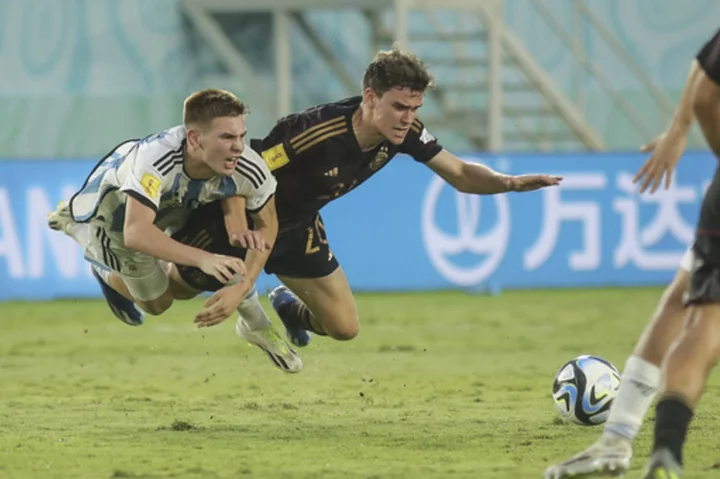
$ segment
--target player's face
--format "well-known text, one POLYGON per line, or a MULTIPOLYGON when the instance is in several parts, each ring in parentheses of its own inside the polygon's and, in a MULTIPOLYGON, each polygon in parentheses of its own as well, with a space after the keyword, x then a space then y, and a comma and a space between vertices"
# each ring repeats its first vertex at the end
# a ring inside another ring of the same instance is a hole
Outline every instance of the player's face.
POLYGON ((373 99, 372 118, 373 125, 383 137, 393 144, 402 144, 409 130, 417 116, 418 110, 422 105, 424 97, 424 92, 411 90, 407 88, 394 88, 379 96, 372 92, 373 99))
POLYGON ((204 162, 214 173, 228 176, 232 174, 245 147, 244 141, 247 133, 245 115, 234 117, 220 117, 213 119, 209 127, 198 134, 198 141, 204 162))

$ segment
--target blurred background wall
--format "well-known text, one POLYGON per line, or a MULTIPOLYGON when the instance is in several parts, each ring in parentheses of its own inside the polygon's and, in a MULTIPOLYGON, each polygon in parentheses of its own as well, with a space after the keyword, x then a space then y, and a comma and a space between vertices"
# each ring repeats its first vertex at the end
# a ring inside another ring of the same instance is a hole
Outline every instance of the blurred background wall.
MULTIPOLYGON (((94 295, 98 293, 76 244, 44 227, 45 213, 79 186, 97 158, 121 140, 144 135, 180 123, 183 97, 195 89, 212 86, 232 90, 252 105, 251 136, 263 136, 279 116, 318 103, 358 94, 364 69, 375 53, 397 41, 423 58, 435 76, 437 87, 428 94, 420 117, 450 151, 509 173, 545 172, 566 175, 564 187, 540 193, 483 198, 454 195, 426 169, 400 157, 372 181, 323 211, 332 245, 354 287, 371 290, 526 287, 661 284, 669 280, 692 236, 702 194, 716 162, 711 155, 698 151, 683 162, 672 188, 653 197, 637 195, 630 179, 646 157, 632 152, 667 127, 693 56, 716 29, 720 3, 712 0, 667 1, 663 0, 352 0, 0 0, 0 108, 4 119, 0 137, 0 298, 94 295), (357 221, 373 220, 366 234, 353 233, 357 221), (389 241, 375 244, 380 233, 389 241)), ((704 150, 704 139, 694 130, 689 148, 704 150)))
MULTIPOLYGON (((99 156, 120 138, 137 136, 179 122, 182 98, 191 91, 211 84, 235 90, 253 106, 256 131, 262 133, 275 118, 275 107, 266 104, 245 78, 227 76, 228 69, 195 28, 177 0, 1 0, 0 5, 0 108, 10 123, 0 131, 0 157, 11 158, 99 156)), ((630 110, 640 114, 649 131, 660 132, 667 123, 645 85, 627 68, 600 33, 607 31, 623 52, 671 103, 675 101, 682 87, 691 56, 716 28, 720 4, 712 0, 673 1, 651 0, 584 2, 601 28, 578 13, 579 2, 568 0, 506 0, 502 8, 503 28, 507 29, 565 97, 576 105, 608 149, 635 149, 648 135, 637 129, 590 72, 578 68, 581 59, 553 28, 553 21, 571 36, 593 67, 601 71, 630 110), (538 9, 538 5, 550 14, 550 24, 538 9)), ((375 47, 388 47, 391 38, 375 37, 362 0, 355 2, 356 7, 331 10, 307 0, 300 21, 290 20, 293 110, 350 94, 302 30, 309 26, 358 86, 366 63, 373 57, 375 47)), ((440 8, 409 12, 409 29, 421 39, 407 45, 427 59, 441 87, 487 76, 487 66, 466 59, 486 56, 488 41, 457 33, 487 31, 472 9, 454 12, 440 8), (446 42, 433 37, 438 29, 456 36, 446 42), (432 59, 445 61, 433 66, 432 59)), ((273 18, 270 10, 239 13, 211 13, 251 65, 255 76, 272 93, 275 83, 273 18)), ((394 21, 393 1, 376 9, 380 24, 391 32, 394 21)), ((505 92, 505 99, 520 107, 536 104, 535 95, 520 96, 505 92)), ((448 146, 470 151, 475 146, 460 134, 451 133, 448 146)), ((532 148, 532 141, 506 141, 504 150, 532 148)), ((505 85, 513 83, 513 61, 505 60, 505 85)), ((526 121, 548 122, 538 112, 533 119, 526 110, 526 121)), ((554 149, 551 139, 542 143, 545 149, 554 149)))

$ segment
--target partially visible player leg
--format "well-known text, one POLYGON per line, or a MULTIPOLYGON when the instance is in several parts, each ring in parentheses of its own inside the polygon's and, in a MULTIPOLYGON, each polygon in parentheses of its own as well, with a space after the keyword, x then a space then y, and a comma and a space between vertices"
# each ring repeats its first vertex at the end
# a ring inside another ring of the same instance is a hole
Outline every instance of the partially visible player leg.
MULTIPOLYGON (((302 360, 299 356, 283 339, 274 327, 259 302, 257 292, 254 288, 237 309, 239 315, 236 325, 236 334, 249 343, 261 349, 275 365, 284 372, 293 373, 301 371, 303 366, 302 360)), ((176 298, 180 296, 187 298, 193 297, 203 291, 216 291, 223 286, 214 278, 205 274, 200 269, 183 266, 179 268, 175 265, 170 265, 168 272, 170 280, 170 288, 176 298)), ((208 248, 214 251, 232 252, 218 249, 218 245, 212 244, 208 248)), ((218 235, 208 235, 209 238, 217 239, 218 235)), ((195 230, 190 225, 186 230, 195 230)))
POLYGON ((322 219, 318 213, 306 226, 280 233, 265 271, 276 276, 285 284, 274 289, 269 296, 270 302, 285 325, 288 336, 293 344, 304 347, 310 342, 311 333, 326 335, 338 340, 348 340, 355 337, 359 330, 359 320, 354 298, 346 277, 329 245, 322 219))
POLYGON ((117 317, 129 324, 138 325, 127 321, 124 314, 119 315, 118 310, 127 313, 129 306, 122 303, 133 303, 147 313, 154 315, 160 315, 170 307, 173 301, 167 270, 167 263, 124 247, 122 233, 107 231, 101 224, 89 223, 89 240, 85 246, 85 257, 93 266, 93 272, 101 287, 111 309, 117 317))
MULTIPOLYGON (((679 478, 682 474, 682 452, 690 422, 710 372, 720 358, 720 237, 697 236, 693 250, 696 258, 686 299, 689 306, 688 319, 681 338, 666 360, 666 375, 664 392, 656 407, 656 413, 653 452, 648 463, 646 478, 660 477, 679 478)), ((714 197, 709 191, 704 201, 700 224, 709 224, 703 221, 705 214, 711 215, 714 211, 708 204, 714 197)))
POLYGON ((665 471, 667 478, 680 477, 682 473, 682 453, 689 425, 705 384, 708 375, 720 358, 720 304, 700 304, 690 307, 690 314, 687 326, 681 339, 669 356, 666 365, 666 384, 665 389, 656 407, 656 413, 653 452, 648 464, 646 477, 654 479, 660 471, 665 471))
POLYGON ((682 332, 686 311, 683 304, 683 295, 688 289, 693 258, 691 250, 688 249, 672 282, 664 292, 655 314, 640 338, 633 353, 627 360, 618 394, 613 403, 602 437, 594 444, 584 451, 561 463, 551 466, 546 470, 545 477, 551 479, 574 477, 593 477, 622 475, 629 469, 632 453, 632 442, 636 436, 661 382, 661 367, 665 356, 682 332))
MULTIPOLYGON (((354 298, 343 269, 339 267, 327 276, 316 278, 300 278, 281 275, 277 276, 297 297, 296 301, 291 301, 275 309, 287 325, 291 324, 322 335, 326 335, 337 340, 350 340, 357 336, 359 329, 359 318, 354 298)), ((272 305, 278 304, 276 299, 272 305)))

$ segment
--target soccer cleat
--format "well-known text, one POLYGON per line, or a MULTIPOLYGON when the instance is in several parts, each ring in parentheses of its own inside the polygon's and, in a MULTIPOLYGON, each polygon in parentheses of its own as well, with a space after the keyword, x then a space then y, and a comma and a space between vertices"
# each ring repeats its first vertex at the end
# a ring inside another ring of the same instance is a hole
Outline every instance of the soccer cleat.
POLYGON ((302 358, 293 350, 289 346, 271 324, 263 328, 253 330, 249 328, 243 320, 239 319, 236 325, 236 331, 237 335, 252 345, 256 346, 265 352, 275 366, 287 373, 296 373, 301 371, 303 366, 302 358))
POLYGON ((110 309, 116 317, 125 323, 132 326, 139 326, 143 324, 145 319, 145 313, 137 307, 134 303, 117 292, 101 278, 99 274, 95 271, 94 267, 91 267, 92 273, 100 285, 104 296, 110 309))
POLYGON ((308 345, 311 339, 312 333, 306 330, 299 322, 295 316, 291 314, 289 307, 292 303, 300 300, 285 286, 281 285, 272 290, 268 296, 269 301, 283 323, 286 329, 286 333, 292 344, 299 347, 304 347, 308 345))
POLYGON ((599 440, 584 451, 563 462, 551 466, 547 468, 544 475, 545 479, 579 478, 602 477, 623 477, 630 467, 632 455, 631 443, 627 439, 613 436, 603 436, 599 440))
POLYGON ((64 201, 60 201, 55 210, 49 213, 47 217, 47 222, 49 227, 54 230, 67 233, 67 226, 74 222, 70 211, 69 204, 64 201))
POLYGON ((683 474, 683 469, 668 449, 658 449, 650 456, 643 479, 681 479, 683 474))

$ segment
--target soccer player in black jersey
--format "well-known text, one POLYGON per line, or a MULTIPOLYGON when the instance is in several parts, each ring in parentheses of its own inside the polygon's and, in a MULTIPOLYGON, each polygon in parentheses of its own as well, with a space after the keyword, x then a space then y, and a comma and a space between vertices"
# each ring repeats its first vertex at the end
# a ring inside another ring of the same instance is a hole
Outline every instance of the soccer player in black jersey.
MULTIPOLYGON (((542 175, 507 176, 479 164, 465 162, 444 149, 418 118, 418 111, 423 104, 424 94, 433 80, 424 65, 415 55, 394 48, 378 54, 364 72, 362 96, 316 106, 281 119, 264 139, 250 142, 253 149, 261 153, 277 180, 276 205, 279 223, 279 233, 264 271, 276 275, 284 285, 270 292, 271 303, 285 325, 291 341, 298 346, 305 346, 310 340, 310 332, 340 340, 350 340, 358 334, 359 320, 352 292, 345 275, 331 250, 319 210, 326 204, 356 188, 384 167, 399 153, 406 153, 438 174, 458 191, 476 194, 494 194, 514 191, 523 192, 560 184, 561 177, 542 175)), ((220 206, 215 205, 197 213, 188 226, 192 228, 211 228, 217 241, 206 247, 213 251, 226 251, 228 234, 244 228, 243 224, 229 225, 226 232, 220 206)), ((187 282, 199 289, 219 288, 210 277, 205 284, 201 274, 189 268, 180 268, 180 273, 187 282)), ((217 319, 210 310, 195 318, 202 325, 214 324, 217 319)), ((225 209, 232 211, 231 202, 224 202, 225 209)))
MULTIPOLYGON (((689 423, 708 374, 720 356, 720 235, 720 182, 717 170, 702 204, 695 242, 683 260, 675 279, 664 294, 657 312, 640 339, 633 354, 627 361, 620 389, 614 401, 602 437, 586 450, 563 462, 549 467, 544 474, 546 479, 612 476, 622 476, 629 469, 632 453, 631 445, 663 379, 660 368, 665 362, 664 377, 665 387, 656 407, 654 447, 644 477, 648 479, 664 478, 677 479, 682 476, 682 450, 689 423)), ((720 158, 720 30, 700 51, 693 62, 676 114, 667 132, 650 144, 653 154, 636 176, 635 181, 641 183, 640 191, 655 192, 663 180, 668 188, 673 171, 685 148, 689 131, 696 118, 713 152, 720 158)))

